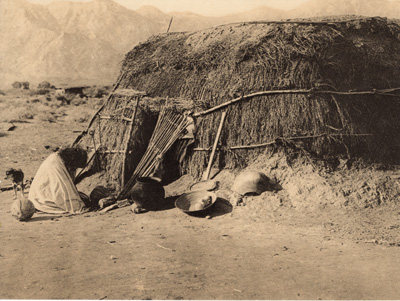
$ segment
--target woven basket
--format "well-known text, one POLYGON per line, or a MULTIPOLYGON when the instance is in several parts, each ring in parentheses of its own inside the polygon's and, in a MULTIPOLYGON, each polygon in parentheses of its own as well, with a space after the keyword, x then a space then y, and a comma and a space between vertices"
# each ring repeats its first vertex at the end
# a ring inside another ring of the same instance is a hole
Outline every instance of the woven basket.
POLYGON ((212 192, 208 191, 196 191, 181 195, 175 202, 175 206, 182 211, 186 213, 195 213, 202 212, 212 207, 215 202, 216 202, 217 198, 216 194, 212 192), (206 205, 202 206, 195 206, 201 204, 202 200, 206 199, 210 200, 206 205))

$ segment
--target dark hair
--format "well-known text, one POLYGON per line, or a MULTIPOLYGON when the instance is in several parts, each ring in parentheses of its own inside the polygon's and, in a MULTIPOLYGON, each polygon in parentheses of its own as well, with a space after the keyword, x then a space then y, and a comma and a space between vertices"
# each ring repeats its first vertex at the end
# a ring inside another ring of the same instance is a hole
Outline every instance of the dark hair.
POLYGON ((83 149, 80 147, 67 147, 59 150, 58 153, 67 168, 83 168, 86 166, 87 160, 87 152, 83 149))

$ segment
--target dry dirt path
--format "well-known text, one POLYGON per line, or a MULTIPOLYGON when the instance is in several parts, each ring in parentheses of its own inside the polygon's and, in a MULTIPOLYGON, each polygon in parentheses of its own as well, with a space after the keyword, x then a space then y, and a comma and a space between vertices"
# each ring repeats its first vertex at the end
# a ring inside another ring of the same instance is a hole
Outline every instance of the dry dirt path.
POLYGON ((256 222, 236 217, 234 212, 210 220, 188 216, 176 209, 133 215, 127 207, 102 215, 92 213, 81 216, 61 217, 57 218, 37 214, 30 222, 17 222, 9 214, 11 192, 1 194, 0 259, 1 272, 0 287, 1 299, 163 299, 371 299, 398 299, 400 294, 398 265, 400 261, 399 249, 371 244, 357 244, 353 241, 331 237, 321 225, 288 225, 287 221, 256 222))
MULTIPOLYGON (((282 208, 267 213, 255 212, 248 214, 249 207, 235 207, 233 211, 208 219, 189 216, 174 208, 137 215, 133 214, 128 207, 115 210, 103 215, 93 213, 77 216, 53 216, 37 214, 28 222, 18 222, 10 214, 12 191, 0 193, 0 299, 7 299, 320 299, 400 299, 399 248, 356 240, 339 229, 356 229, 356 219, 343 213, 340 218, 341 227, 327 227, 339 212, 333 208, 322 211, 302 212, 292 208, 282 208)), ((33 173, 47 155, 47 151, 39 151, 44 145, 69 141, 75 136, 70 129, 75 126, 60 124, 50 125, 24 124, 11 135, 1 138, 1 171, 9 161, 23 167, 29 174, 33 173)), ((398 225, 400 221, 398 216, 393 215, 388 225, 398 225)), ((391 231, 398 231, 395 226, 391 231)))

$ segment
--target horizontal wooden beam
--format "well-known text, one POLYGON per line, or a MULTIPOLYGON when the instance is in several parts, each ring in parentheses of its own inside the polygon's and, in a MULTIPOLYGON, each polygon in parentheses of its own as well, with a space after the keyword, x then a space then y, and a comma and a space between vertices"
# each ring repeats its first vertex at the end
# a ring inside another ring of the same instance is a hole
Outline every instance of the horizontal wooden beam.
MULTIPOLYGON (((251 149, 263 147, 275 144, 278 142, 276 141, 292 140, 311 139, 316 138, 334 136, 372 136, 372 134, 345 134, 329 133, 325 133, 323 134, 311 135, 307 136, 291 137, 279 137, 269 142, 258 144, 248 145, 225 147, 225 149, 233 150, 238 149, 251 149)), ((196 147, 198 148, 193 148, 193 151, 210 151, 212 147, 204 148, 196 147)), ((216 150, 221 151, 221 147, 216 150)))
POLYGON ((132 89, 118 89, 111 93, 114 95, 123 96, 128 96, 132 97, 139 96, 145 96, 147 95, 146 92, 134 90, 132 89))
POLYGON ((128 118, 123 116, 107 116, 99 115, 100 120, 101 119, 112 120, 110 119, 117 120, 122 120, 130 122, 133 122, 133 119, 128 118))
MULTIPOLYGON (((126 152, 122 150, 101 150, 97 149, 96 153, 103 153, 116 154, 120 153, 122 154, 126 152)), ((93 150, 95 148, 94 147, 89 147, 91 146, 87 147, 87 149, 89 149, 93 150)), ((129 151, 129 154, 133 153, 131 152, 133 151, 129 151)))

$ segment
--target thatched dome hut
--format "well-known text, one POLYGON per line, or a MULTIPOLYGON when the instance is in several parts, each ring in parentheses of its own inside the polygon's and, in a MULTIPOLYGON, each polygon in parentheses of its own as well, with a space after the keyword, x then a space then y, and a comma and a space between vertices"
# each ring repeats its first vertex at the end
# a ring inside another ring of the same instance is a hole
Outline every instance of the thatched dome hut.
POLYGON ((315 21, 261 22, 230 24, 190 33, 172 33, 156 36, 137 46, 125 57, 120 77, 120 86, 147 92, 148 96, 193 101, 198 111, 213 107, 233 99, 263 91, 278 91, 274 93, 247 98, 208 114, 198 116, 196 142, 185 166, 186 171, 199 172, 205 167, 216 132, 222 111, 227 111, 227 118, 222 132, 218 162, 221 167, 238 167, 266 149, 264 144, 281 141, 322 158, 344 156, 358 157, 380 162, 398 163, 400 159, 400 141, 397 136, 400 127, 399 116, 400 110, 398 89, 400 85, 400 27, 382 18, 359 18, 350 20, 330 21, 315 21))
MULTIPOLYGON (((219 168, 243 167, 270 146, 280 144, 323 159, 342 157, 362 158, 369 161, 399 164, 400 158, 399 120, 400 74, 400 26, 381 18, 359 18, 350 20, 263 22, 229 24, 189 33, 171 33, 155 36, 135 47, 126 55, 118 82, 118 88, 143 91, 153 99, 174 99, 192 104, 197 128, 196 139, 192 149, 187 152, 185 161, 181 166, 181 171, 199 175, 206 166, 223 110, 227 113, 216 161, 219 168), (220 105, 233 100, 229 105, 220 105)), ((154 119, 149 124, 154 127, 154 119)))

